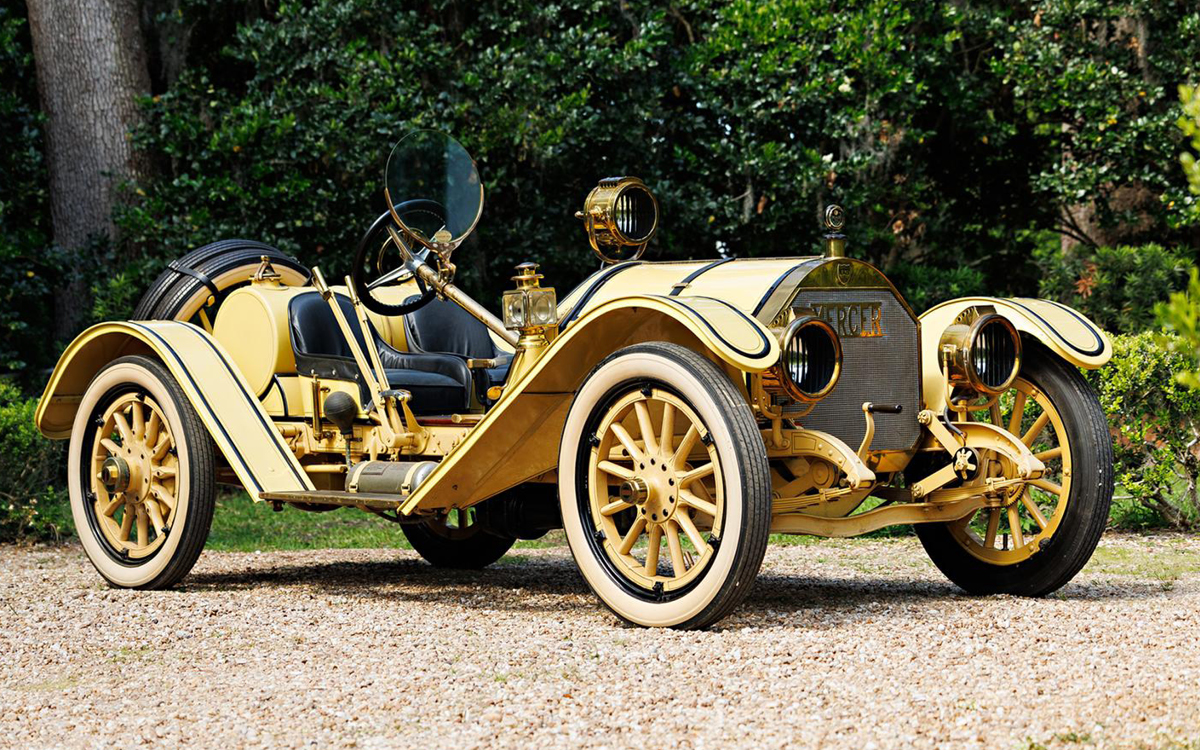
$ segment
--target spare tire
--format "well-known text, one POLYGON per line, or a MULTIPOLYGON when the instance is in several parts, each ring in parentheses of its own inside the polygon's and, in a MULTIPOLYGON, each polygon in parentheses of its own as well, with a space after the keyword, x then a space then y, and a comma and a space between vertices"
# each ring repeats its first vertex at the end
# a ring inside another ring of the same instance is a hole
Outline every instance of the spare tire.
POLYGON ((268 257, 276 271, 282 275, 282 283, 291 286, 304 286, 310 281, 310 270, 298 260, 269 245, 252 240, 230 239, 214 242, 192 251, 172 263, 160 274, 141 298, 132 316, 136 320, 179 320, 193 322, 210 330, 217 309, 229 293, 248 283, 264 256, 268 257))

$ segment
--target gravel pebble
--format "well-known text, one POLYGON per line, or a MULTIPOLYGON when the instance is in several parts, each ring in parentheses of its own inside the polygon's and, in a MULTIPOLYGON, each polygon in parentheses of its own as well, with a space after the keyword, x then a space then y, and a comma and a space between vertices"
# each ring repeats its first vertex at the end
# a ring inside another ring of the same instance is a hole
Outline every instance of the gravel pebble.
MULTIPOLYGON (((437 571, 402 550, 328 550, 250 554, 206 552, 180 588, 162 593, 115 590, 104 586, 77 547, 0 548, 0 745, 15 747, 186 745, 205 747, 816 747, 877 748, 1157 747, 1200 740, 1200 564, 1176 573, 1095 565, 1049 599, 968 598, 941 577, 913 538, 772 546, 752 598, 733 615, 704 633, 626 628, 598 605, 576 572, 566 547, 519 550, 489 570, 477 573, 437 571)), ((1160 550, 1200 562, 1200 541, 1175 535, 1109 536, 1102 543, 1110 558, 1153 558, 1160 550)))

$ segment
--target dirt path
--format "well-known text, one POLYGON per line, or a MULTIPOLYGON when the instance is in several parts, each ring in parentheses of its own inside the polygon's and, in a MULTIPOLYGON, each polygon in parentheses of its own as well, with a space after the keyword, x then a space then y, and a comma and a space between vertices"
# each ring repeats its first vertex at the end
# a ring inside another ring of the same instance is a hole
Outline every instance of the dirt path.
POLYGON ((928 563, 915 540, 831 541, 772 549, 750 602, 711 632, 684 633, 623 628, 597 604, 576 574, 565 547, 518 551, 485 573, 437 572, 403 550, 206 553, 180 590, 151 593, 108 590, 76 548, 0 548, 0 745, 19 747, 114 745, 440 747, 579 747, 715 748, 780 746, 841 747, 1200 747, 1200 739, 1200 541, 1177 536, 1109 536, 1089 569, 1058 595, 1044 600, 964 597, 928 563))

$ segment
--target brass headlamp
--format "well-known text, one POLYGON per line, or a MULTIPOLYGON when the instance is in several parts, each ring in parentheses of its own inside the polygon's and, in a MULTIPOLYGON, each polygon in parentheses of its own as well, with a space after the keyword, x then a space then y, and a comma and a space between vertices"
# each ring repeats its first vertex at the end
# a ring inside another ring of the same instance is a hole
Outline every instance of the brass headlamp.
POLYGON ((780 336, 781 350, 780 362, 763 373, 762 386, 768 393, 784 395, 795 401, 813 403, 829 395, 839 380, 842 367, 842 349, 840 339, 829 323, 813 315, 802 315, 790 323, 780 336))
POLYGON ((576 217, 584 220, 591 246, 604 263, 614 263, 638 259, 644 253, 646 246, 657 230, 659 211, 656 198, 642 181, 635 177, 604 178, 586 197, 584 210, 576 213, 576 217), (626 256, 616 255, 626 247, 632 251, 626 256))
POLYGON ((1021 350, 1020 337, 1012 323, 989 307, 971 307, 961 312, 942 334, 939 344, 940 365, 946 374, 948 387, 960 387, 989 396, 994 396, 1008 389, 1016 378, 1020 368, 1021 350))

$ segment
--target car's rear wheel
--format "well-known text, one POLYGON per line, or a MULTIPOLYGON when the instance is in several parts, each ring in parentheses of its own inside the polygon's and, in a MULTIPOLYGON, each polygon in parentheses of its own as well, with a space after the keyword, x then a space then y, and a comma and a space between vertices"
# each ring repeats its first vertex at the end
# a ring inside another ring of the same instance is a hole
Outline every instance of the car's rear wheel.
POLYGON ((751 410, 725 374, 709 360, 675 344, 653 343, 627 347, 606 358, 592 371, 576 395, 566 420, 559 456, 560 510, 571 551, 587 583, 609 609, 626 621, 643 626, 701 628, 721 619, 744 599, 759 571, 769 536, 771 513, 771 484, 765 449, 751 410))
POLYGON ((1010 390, 986 408, 970 413, 975 420, 1000 426, 1020 438, 1047 467, 1043 476, 1014 489, 1003 508, 985 508, 966 518, 946 524, 917 524, 917 534, 933 562, 949 579, 972 594, 1006 593, 1038 597, 1052 592, 1069 582, 1089 560, 1106 526, 1113 492, 1112 446, 1105 416, 1095 395, 1078 371, 1043 350, 1034 350, 1010 390))
POLYGON ((481 569, 501 559, 515 543, 516 538, 497 534, 486 529, 479 523, 476 508, 452 510, 434 515, 415 524, 403 524, 402 530, 413 548, 434 567, 456 569, 481 569))
POLYGON ((170 373, 159 362, 139 355, 117 359, 98 373, 84 392, 71 434, 68 483, 73 519, 84 550, 99 573, 114 586, 158 590, 173 585, 189 572, 202 550, 210 528, 215 502, 215 448, 204 426, 170 373))

